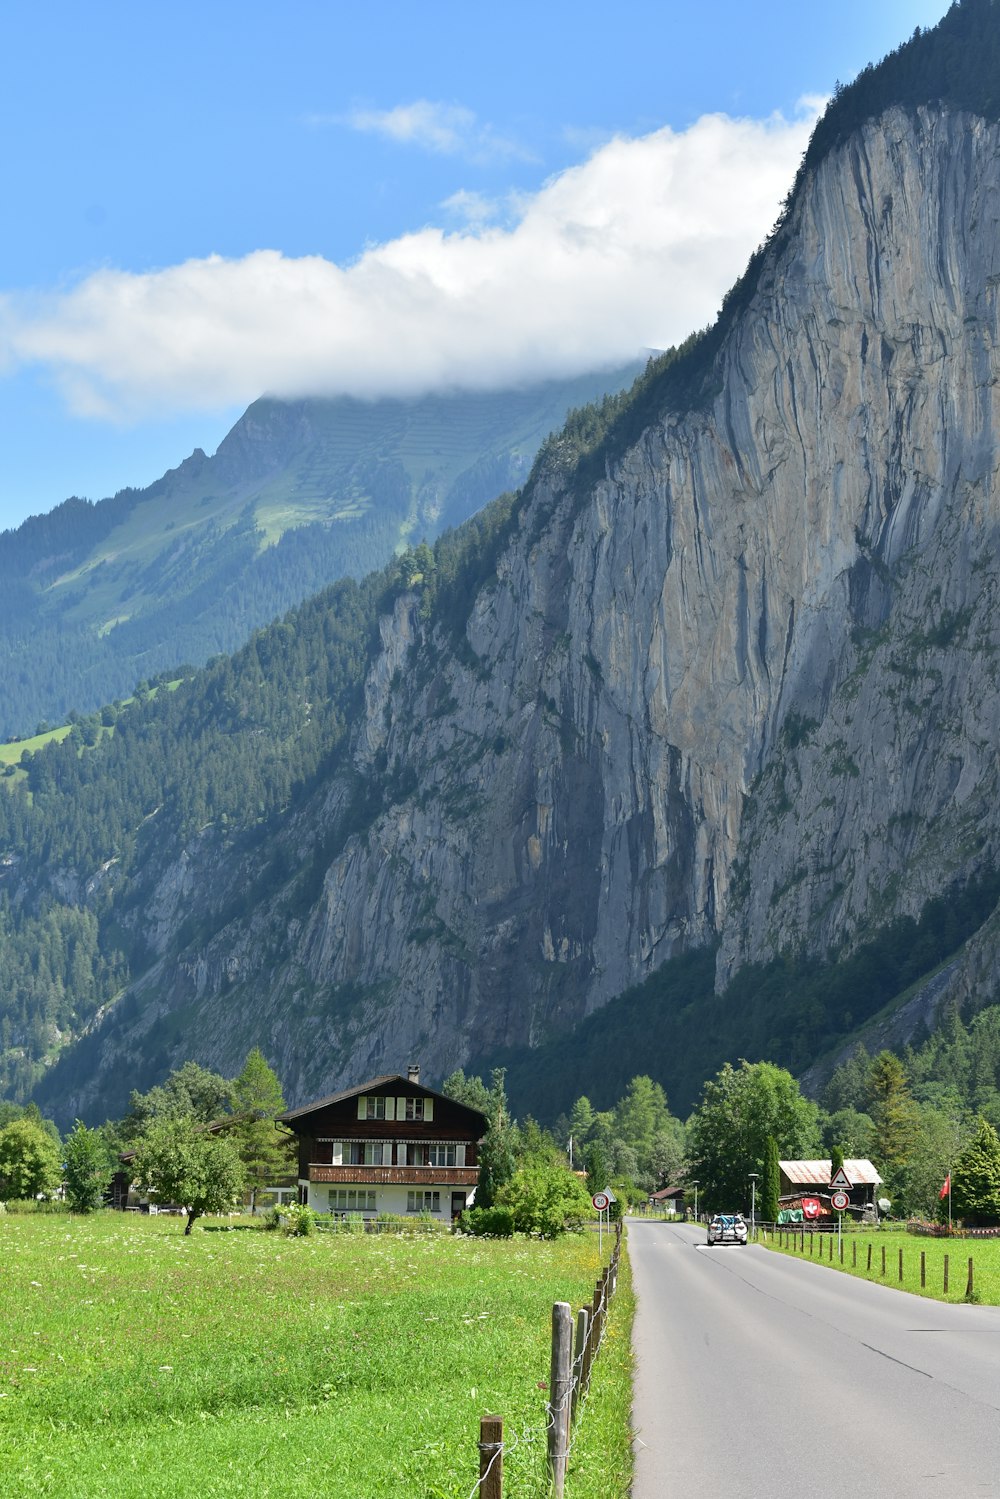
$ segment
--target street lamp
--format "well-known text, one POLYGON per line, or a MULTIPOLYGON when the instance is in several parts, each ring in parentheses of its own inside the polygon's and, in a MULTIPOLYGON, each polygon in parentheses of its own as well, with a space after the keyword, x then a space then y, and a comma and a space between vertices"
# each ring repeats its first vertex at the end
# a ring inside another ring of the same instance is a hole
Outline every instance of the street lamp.
POLYGON ((755 1195, 756 1181, 759 1177, 759 1173, 753 1172, 748 1174, 751 1182, 752 1195, 751 1212, 751 1238, 755 1237, 755 1195))
POLYGON ((693 1180, 688 1183, 688 1185, 694 1188, 695 1198, 695 1221, 698 1222, 698 1192, 699 1180, 693 1180))

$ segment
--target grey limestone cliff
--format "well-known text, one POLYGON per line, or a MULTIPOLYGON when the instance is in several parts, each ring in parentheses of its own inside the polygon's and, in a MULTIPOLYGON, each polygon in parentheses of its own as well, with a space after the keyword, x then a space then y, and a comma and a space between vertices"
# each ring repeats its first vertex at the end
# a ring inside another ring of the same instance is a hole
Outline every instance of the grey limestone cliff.
MULTIPOLYGON (((335 844, 315 898, 292 917, 279 903, 238 918, 178 965, 146 976, 156 1013, 180 1012, 205 1057, 232 1068, 258 1039, 282 1070, 290 1097, 419 1057, 432 1076, 499 1045, 532 1042, 570 1025, 684 949, 720 938, 719 978, 784 946, 845 944, 996 859, 1000 822, 996 761, 999 651, 997 533, 1000 129, 961 112, 892 110, 856 134, 809 175, 717 362, 716 395, 692 411, 665 411, 592 487, 553 461, 527 495, 514 533, 458 640, 420 620, 417 596, 402 599, 384 627, 354 743, 353 779, 390 788, 377 815, 335 844)), ((344 779, 283 835, 296 848, 337 827, 354 794, 344 779)), ((182 908, 180 876, 156 909, 182 908)), ((976 948, 978 983, 996 965, 976 948)))

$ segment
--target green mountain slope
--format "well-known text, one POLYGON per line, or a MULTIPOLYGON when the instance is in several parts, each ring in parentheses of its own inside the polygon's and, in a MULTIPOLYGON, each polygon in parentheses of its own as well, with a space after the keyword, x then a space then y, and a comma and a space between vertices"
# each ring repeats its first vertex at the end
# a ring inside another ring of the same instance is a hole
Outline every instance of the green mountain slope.
POLYGON ((257 628, 341 576, 359 577, 383 564, 401 545, 462 521, 496 495, 523 482, 539 445, 572 409, 632 381, 637 366, 508 391, 435 395, 409 401, 306 400, 290 403, 264 399, 251 406, 211 459, 199 451, 145 490, 126 490, 93 506, 76 498, 0 537, 0 736, 29 733, 41 721, 62 723, 72 708, 85 712, 130 693, 135 684, 181 662, 200 664, 219 652, 234 650, 257 628))

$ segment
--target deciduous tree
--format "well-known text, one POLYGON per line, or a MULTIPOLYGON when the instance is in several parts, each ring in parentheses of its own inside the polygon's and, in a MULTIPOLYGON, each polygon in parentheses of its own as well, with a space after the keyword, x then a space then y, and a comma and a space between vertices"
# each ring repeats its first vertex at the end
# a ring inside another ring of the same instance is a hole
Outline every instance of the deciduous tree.
POLYGON ((700 1180, 701 1201, 707 1209, 726 1211, 749 1206, 749 1172, 762 1170, 768 1137, 772 1135, 785 1159, 809 1158, 818 1146, 818 1111, 815 1104, 803 1097, 792 1074, 772 1064, 741 1061, 737 1069, 727 1063, 715 1077, 707 1082, 689 1128, 689 1176, 700 1180))
POLYGON ((246 1174, 236 1143, 222 1135, 209 1134, 194 1118, 166 1115, 155 1119, 137 1145, 134 1163, 136 1180, 160 1201, 184 1207, 187 1211, 185 1234, 190 1234, 194 1222, 203 1214, 228 1212, 240 1201, 245 1186, 246 1174))
POLYGON ((65 1142, 65 1171, 66 1197, 72 1210, 81 1213, 88 1213, 100 1207, 111 1176, 112 1166, 110 1156, 101 1133, 85 1126, 78 1119, 65 1142))
POLYGON ((12 1122, 0 1131, 0 1198, 6 1200, 27 1199, 54 1192, 61 1182, 61 1163, 59 1149, 48 1132, 30 1119, 23 1117, 12 1122))

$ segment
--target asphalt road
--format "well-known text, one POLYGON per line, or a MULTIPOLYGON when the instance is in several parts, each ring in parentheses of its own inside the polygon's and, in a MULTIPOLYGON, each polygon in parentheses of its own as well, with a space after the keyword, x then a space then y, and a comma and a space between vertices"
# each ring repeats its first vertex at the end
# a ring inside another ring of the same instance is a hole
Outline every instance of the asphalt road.
POLYGON ((905 1499, 933 1492, 945 1499, 1000 1495, 1000 1308, 940 1304, 770 1252, 757 1245, 708 1247, 704 1229, 630 1219, 628 1244, 638 1298, 634 1338, 636 1373, 633 1409, 636 1461, 633 1499, 725 1493, 728 1499, 857 1494, 869 1499, 905 1499))

